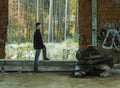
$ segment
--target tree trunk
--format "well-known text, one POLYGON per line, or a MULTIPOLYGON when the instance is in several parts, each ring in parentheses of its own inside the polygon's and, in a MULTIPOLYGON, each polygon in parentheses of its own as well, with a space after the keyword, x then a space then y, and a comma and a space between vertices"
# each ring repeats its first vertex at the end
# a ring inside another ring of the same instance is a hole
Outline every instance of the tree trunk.
POLYGON ((50 4, 49 13, 49 20, 48 33, 48 42, 53 42, 53 0, 50 0, 50 4))
POLYGON ((68 6, 68 0, 66 0, 65 9, 65 23, 64 36, 64 42, 66 40, 66 36, 67 24, 67 14, 68 10, 67 12, 68 8, 67 10, 68 6))
POLYGON ((76 0, 76 9, 75 22, 75 32, 78 33, 78 0, 76 0))
POLYGON ((44 0, 42 0, 42 36, 44 32, 44 0))
POLYGON ((39 7, 38 9, 39 5, 39 1, 37 0, 36 3, 37 4, 36 7, 36 20, 38 23, 39 19, 39 7))
POLYGON ((18 43, 22 42, 21 41, 20 36, 20 25, 19 24, 21 15, 20 10, 21 4, 20 0, 18 0, 18 43))
POLYGON ((61 31, 62 29, 61 30, 62 22, 62 0, 59 0, 59 10, 58 8, 59 12, 58 16, 59 14, 58 19, 58 29, 59 31, 58 30, 59 36, 59 42, 62 35, 61 31))

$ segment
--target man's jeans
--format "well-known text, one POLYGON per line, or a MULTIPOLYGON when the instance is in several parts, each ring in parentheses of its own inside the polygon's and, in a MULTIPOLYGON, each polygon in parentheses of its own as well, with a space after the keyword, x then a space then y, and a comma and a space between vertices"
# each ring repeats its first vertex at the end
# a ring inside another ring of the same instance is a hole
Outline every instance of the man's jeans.
MULTIPOLYGON (((38 70, 38 60, 40 55, 41 49, 36 49, 35 57, 34 64, 34 70, 38 70)), ((43 57, 45 60, 46 56, 46 47, 45 44, 42 50, 43 50, 43 57)))
POLYGON ((40 55, 41 49, 36 49, 35 57, 34 64, 34 70, 38 70, 38 60, 40 55))

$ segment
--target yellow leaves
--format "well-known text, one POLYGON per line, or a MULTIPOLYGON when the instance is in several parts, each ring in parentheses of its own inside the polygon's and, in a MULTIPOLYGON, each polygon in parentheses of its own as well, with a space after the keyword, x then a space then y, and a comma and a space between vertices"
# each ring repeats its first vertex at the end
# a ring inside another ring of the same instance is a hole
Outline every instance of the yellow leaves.
POLYGON ((71 12, 72 15, 73 13, 73 16, 76 12, 76 10, 74 8, 71 12))
POLYGON ((44 34, 47 35, 48 35, 48 32, 47 27, 44 31, 44 34))
POLYGON ((58 29, 56 29, 55 32, 55 37, 59 36, 58 35, 58 29))
POLYGON ((70 14, 73 15, 76 13, 76 0, 70 0, 70 14))
POLYGON ((69 34, 70 32, 70 35, 74 36, 75 31, 73 26, 72 29, 71 27, 69 34))
POLYGON ((25 27, 24 32, 20 33, 23 34, 24 38, 26 38, 27 33, 27 29, 25 27))

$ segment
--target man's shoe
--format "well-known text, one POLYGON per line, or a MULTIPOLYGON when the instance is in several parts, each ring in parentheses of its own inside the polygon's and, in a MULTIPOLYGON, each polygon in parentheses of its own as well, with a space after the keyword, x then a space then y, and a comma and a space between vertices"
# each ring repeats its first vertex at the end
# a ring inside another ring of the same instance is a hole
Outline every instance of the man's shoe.
POLYGON ((34 72, 38 72, 38 68, 34 68, 34 70, 33 68, 34 72))
POLYGON ((34 70, 35 73, 39 73, 39 70, 34 70))
POLYGON ((43 59, 45 60, 50 60, 50 59, 46 57, 46 58, 43 59))

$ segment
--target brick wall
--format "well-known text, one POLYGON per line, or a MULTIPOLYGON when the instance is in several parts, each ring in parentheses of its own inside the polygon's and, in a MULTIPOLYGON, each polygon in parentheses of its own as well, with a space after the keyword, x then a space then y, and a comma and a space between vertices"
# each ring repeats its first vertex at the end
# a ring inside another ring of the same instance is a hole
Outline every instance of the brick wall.
POLYGON ((6 58, 5 57, 5 44, 7 40, 7 32, 8 18, 8 0, 0 0, 0 59, 6 58))
POLYGON ((120 27, 120 24, 116 24, 120 22, 120 0, 98 0, 98 30, 101 30, 102 28, 106 29, 110 29, 108 27, 112 28, 116 27, 120 27))
POLYGON ((79 6, 78 4, 79 8, 79 15, 78 13, 79 17, 78 15, 79 23, 79 44, 80 48, 84 48, 88 45, 91 45, 92 35, 92 20, 91 22, 92 18, 92 0, 79 0, 79 6))
MULTIPOLYGON (((97 18, 98 24, 98 36, 100 36, 101 38, 100 31, 102 31, 104 28, 104 30, 109 31, 111 29, 119 29, 120 31, 120 0, 98 0, 98 10, 97 15, 98 13, 98 20, 97 18)), ((115 37, 114 43, 115 45, 115 49, 113 45, 111 49, 109 49, 110 52, 115 53, 117 53, 114 51, 118 51, 119 48, 120 50, 120 42, 117 41, 116 43, 117 38, 118 39, 120 38, 115 37)), ((108 49, 108 46, 111 46, 113 41, 112 38, 113 40, 113 37, 112 37, 110 38, 109 39, 109 40, 104 43, 107 43, 103 46, 106 47, 106 45, 108 49), (112 39, 112 42, 111 41, 112 39)), ((98 44, 101 49, 103 42, 106 38, 108 39, 108 37, 106 37, 105 38, 104 37, 102 42, 101 39, 98 43, 98 44)), ((106 49, 105 47, 104 49, 106 49)))

